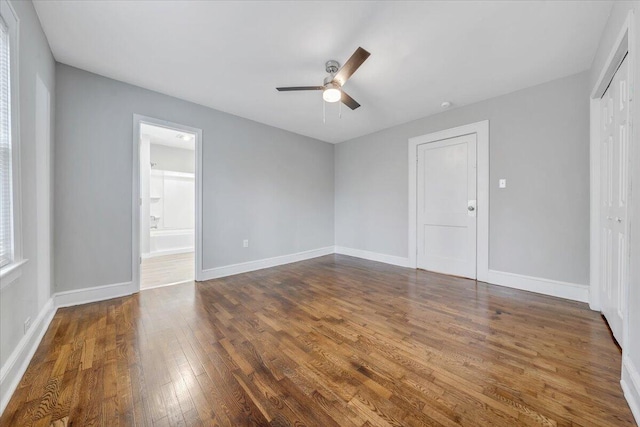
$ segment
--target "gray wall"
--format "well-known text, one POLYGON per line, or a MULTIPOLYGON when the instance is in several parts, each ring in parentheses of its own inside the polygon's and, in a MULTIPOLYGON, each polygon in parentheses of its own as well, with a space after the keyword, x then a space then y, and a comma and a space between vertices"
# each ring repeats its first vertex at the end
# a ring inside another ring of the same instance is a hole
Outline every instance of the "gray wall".
POLYGON ((151 143, 150 148, 150 158, 152 163, 156 163, 154 169, 179 172, 194 173, 195 171, 195 152, 192 150, 167 146, 151 143))
POLYGON ((490 269, 586 285, 589 278, 589 141, 588 72, 579 74, 411 122, 336 145, 335 162, 336 184, 336 245, 403 257, 408 256, 408 138, 487 119, 490 119, 490 269), (507 188, 499 191, 496 184, 500 178, 507 178, 507 188))
MULTIPOLYGON (((0 365, 4 366, 6 361, 24 335, 23 323, 29 316, 34 322, 52 290, 49 287, 51 270, 38 270, 42 264, 38 251, 37 210, 38 206, 37 193, 49 194, 50 176, 44 176, 38 181, 36 177, 36 81, 38 74, 52 96, 54 91, 54 82, 55 63, 37 16, 31 2, 10 1, 19 17, 19 89, 20 109, 19 113, 20 125, 21 183, 22 206, 23 256, 29 260, 22 268, 21 277, 16 281, 6 285, 0 292, 0 365), (43 284, 49 289, 39 289, 43 284)), ((40 229, 40 236, 51 231, 40 229)), ((43 147, 38 148, 48 150, 51 146, 43 147)), ((4 394, 5 390, 0 390, 0 395, 4 394)), ((45 216, 51 212, 42 212, 45 216)))
POLYGON ((55 228, 55 283, 57 292, 131 281, 132 235, 132 138, 134 113, 203 129, 203 265, 205 269, 304 251, 333 245, 334 182, 333 145, 113 80, 58 63, 56 69, 55 228), (242 239, 250 239, 250 248, 242 248, 242 239))
MULTIPOLYGON (((632 163, 634 166, 632 180, 632 192, 629 209, 630 233, 629 237, 630 253, 629 292, 628 312, 629 318, 628 345, 627 350, 630 358, 636 370, 640 370, 640 135, 638 126, 633 126, 633 132, 631 148, 632 163)), ((604 64, 610 52, 630 10, 635 10, 635 27, 636 37, 635 41, 636 55, 640 42, 640 2, 634 1, 615 2, 606 26, 603 32, 597 52, 591 70, 589 92, 595 86, 604 64)), ((632 106, 633 122, 640 123, 640 109, 635 101, 636 105, 632 106)), ((640 64, 636 61, 634 79, 635 83, 640 81, 640 64)), ((634 101, 640 100, 640 91, 639 84, 634 84, 634 101)), ((640 390, 636 390, 636 399, 640 399, 640 390)))

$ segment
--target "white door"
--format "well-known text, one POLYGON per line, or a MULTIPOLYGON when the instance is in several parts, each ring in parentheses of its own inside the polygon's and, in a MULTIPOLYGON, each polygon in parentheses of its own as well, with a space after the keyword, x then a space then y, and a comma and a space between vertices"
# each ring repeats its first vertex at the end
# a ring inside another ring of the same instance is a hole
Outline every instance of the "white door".
POLYGON ((627 285, 627 215, 629 144, 628 108, 629 98, 627 59, 624 59, 601 101, 601 118, 602 122, 600 143, 601 155, 601 207, 600 211, 601 247, 600 267, 601 275, 601 292, 602 310, 618 343, 622 346, 624 308, 626 307, 627 285))
POLYGON ((417 268, 469 278, 476 278, 476 133, 420 145, 417 149, 417 268))

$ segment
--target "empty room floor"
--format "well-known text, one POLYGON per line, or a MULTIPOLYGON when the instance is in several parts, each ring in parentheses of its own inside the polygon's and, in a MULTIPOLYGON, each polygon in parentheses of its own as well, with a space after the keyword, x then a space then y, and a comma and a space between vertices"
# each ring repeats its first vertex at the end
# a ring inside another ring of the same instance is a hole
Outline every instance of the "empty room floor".
POLYGON ((167 255, 143 259, 141 270, 141 289, 148 289, 160 286, 194 280, 194 273, 195 269, 194 260, 194 252, 187 253, 167 255))
POLYGON ((0 421, 0 425, 45 425, 67 416, 74 426, 228 425, 387 426, 507 426, 532 425, 635 426, 619 385, 621 356, 600 314, 589 310, 586 304, 338 255, 321 258, 200 283, 189 283, 143 291, 136 295, 59 310, 0 421))

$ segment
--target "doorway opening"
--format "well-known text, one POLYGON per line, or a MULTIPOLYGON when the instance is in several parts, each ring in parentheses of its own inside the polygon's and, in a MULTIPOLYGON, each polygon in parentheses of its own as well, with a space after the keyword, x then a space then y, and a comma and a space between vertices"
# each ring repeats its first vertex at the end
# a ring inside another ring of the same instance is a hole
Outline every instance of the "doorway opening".
POLYGON ((198 160, 198 147, 201 133, 197 130, 152 119, 140 119, 137 126, 139 211, 137 239, 138 243, 138 281, 140 290, 194 281, 196 278, 198 251, 197 237, 198 233, 199 183, 197 178, 198 160))

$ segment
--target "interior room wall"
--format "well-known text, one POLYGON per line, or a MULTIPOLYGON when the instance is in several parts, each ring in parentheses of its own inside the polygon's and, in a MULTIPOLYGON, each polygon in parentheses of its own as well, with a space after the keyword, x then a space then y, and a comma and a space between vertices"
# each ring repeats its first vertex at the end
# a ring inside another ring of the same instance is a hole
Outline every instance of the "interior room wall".
POLYGON ((203 129, 203 267, 207 269, 321 248, 333 245, 334 197, 333 145, 110 79, 58 63, 56 73, 55 220, 55 284, 57 292, 132 281, 132 139, 133 113, 203 129), (249 239, 249 248, 243 248, 243 239, 249 239))
POLYGON ((155 164, 154 169, 174 171, 178 172, 193 173, 195 172, 195 152, 192 150, 156 144, 152 142, 151 147, 151 162, 155 164))
MULTIPOLYGON (((631 180, 631 186, 632 192, 629 203, 629 219, 630 223, 629 238, 630 263, 628 303, 628 323, 625 364, 623 376, 627 389, 625 393, 636 418, 640 423, 640 184, 640 131, 635 124, 632 128, 631 153, 631 164, 634 165, 631 180)), ((640 47, 640 1, 619 1, 614 3, 612 10, 604 30, 590 71, 589 86, 589 94, 595 85, 618 36, 630 11, 634 11, 635 38, 631 42, 635 49, 636 54, 633 90, 632 123, 640 123, 640 109, 637 101, 640 97, 640 90, 637 85, 640 80, 640 65, 637 60, 640 47)))
POLYGON ((338 144, 335 153, 336 193, 336 246, 401 257, 408 257, 408 138, 484 120, 490 120, 490 197, 489 253, 491 269, 510 273, 584 285, 589 281, 589 133, 588 73, 584 72, 523 90, 421 119, 338 144), (498 181, 501 177, 507 179, 507 189, 498 189, 498 181))
POLYGON ((9 1, 19 18, 18 57, 20 140, 20 163, 21 179, 23 256, 29 261, 21 267, 21 276, 15 281, 2 280, 0 284, 0 363, 3 375, 0 385, 0 395, 4 403, 7 388, 14 379, 3 376, 9 372, 7 364, 11 354, 19 347, 25 336, 24 322, 28 318, 35 322, 44 305, 49 301, 51 276, 49 243, 52 239, 51 218, 51 200, 52 166, 51 162, 55 73, 55 62, 31 2, 9 1), (50 100, 51 108, 45 104, 50 100))

